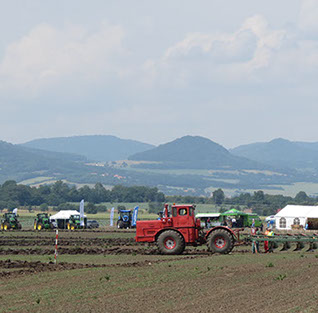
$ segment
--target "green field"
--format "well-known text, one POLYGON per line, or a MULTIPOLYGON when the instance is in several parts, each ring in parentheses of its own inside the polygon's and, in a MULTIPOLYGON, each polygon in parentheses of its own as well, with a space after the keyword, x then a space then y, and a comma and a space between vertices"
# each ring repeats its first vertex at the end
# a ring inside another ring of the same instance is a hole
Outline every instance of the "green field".
POLYGON ((61 247, 63 240, 70 240, 77 246, 87 249, 87 253, 79 252, 74 255, 64 253, 58 254, 58 265, 50 264, 54 259, 52 254, 45 254, 50 247, 40 246, 41 241, 52 239, 52 253, 54 249, 54 233, 18 232, 0 233, 0 239, 2 246, 0 257, 0 312, 133 312, 248 312, 317 312, 318 294, 317 285, 318 253, 287 252, 251 255, 250 247, 236 247, 230 255, 209 254, 203 249, 188 248, 182 256, 166 256, 154 254, 145 254, 150 248, 146 246, 134 244, 132 240, 133 233, 124 231, 115 233, 97 232, 60 232, 61 247), (108 252, 93 253, 94 249, 102 248, 90 244, 92 239, 106 240, 120 238, 119 234, 125 234, 121 242, 108 242, 108 252), (25 249, 39 252, 37 254, 14 254, 25 249), (28 240, 29 246, 12 245, 14 243, 25 243, 28 240), (4 248, 12 248, 5 253, 4 248))

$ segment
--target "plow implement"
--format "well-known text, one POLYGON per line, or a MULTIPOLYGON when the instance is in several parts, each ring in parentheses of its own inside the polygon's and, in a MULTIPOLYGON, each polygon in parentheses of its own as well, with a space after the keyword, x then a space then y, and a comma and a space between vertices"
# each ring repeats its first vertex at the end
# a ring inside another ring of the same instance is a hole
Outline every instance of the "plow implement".
POLYGON ((308 247, 306 251, 315 251, 318 247, 318 234, 317 233, 308 235, 302 234, 275 234, 274 236, 258 235, 251 235, 246 238, 250 242, 255 242, 262 243, 267 241, 269 245, 271 251, 278 248, 281 248, 280 251, 286 251, 292 249, 295 251, 299 251, 303 249, 307 246, 308 247))

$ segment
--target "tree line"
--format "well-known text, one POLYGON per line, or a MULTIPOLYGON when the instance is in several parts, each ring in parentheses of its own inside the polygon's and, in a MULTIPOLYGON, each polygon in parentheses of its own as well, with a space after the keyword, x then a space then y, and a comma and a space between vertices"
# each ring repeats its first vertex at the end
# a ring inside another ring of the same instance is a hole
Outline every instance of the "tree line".
POLYGON ((211 197, 174 196, 167 196, 166 201, 178 203, 182 202, 198 204, 215 204, 219 206, 219 211, 226 211, 225 206, 239 209, 246 208, 250 209, 257 214, 265 216, 269 215, 276 214, 278 209, 283 209, 287 204, 306 205, 318 205, 318 197, 310 197, 303 191, 298 192, 295 197, 279 195, 269 195, 260 190, 256 191, 252 194, 248 193, 242 193, 239 195, 231 197, 226 197, 222 189, 218 189, 213 191, 211 197))
MULTIPOLYGON (((158 188, 154 187, 137 186, 127 187, 119 185, 114 187, 110 190, 106 189, 101 183, 96 183, 94 187, 85 186, 77 188, 61 181, 58 181, 51 185, 42 185, 38 187, 32 187, 16 183, 14 180, 9 180, 0 186, 0 209, 7 209, 11 210, 16 207, 25 206, 42 206, 44 212, 46 207, 51 206, 58 208, 70 209, 72 208, 70 202, 79 202, 83 199, 91 206, 105 202, 117 202, 121 203, 128 202, 137 202, 141 203, 146 202, 158 202, 160 203, 165 201, 165 197, 163 193, 159 192, 158 188)), ((79 209, 77 205, 75 209, 79 209)))
POLYGON ((88 213, 95 213, 98 211, 105 211, 108 209, 101 204, 105 202, 111 202, 123 203, 128 202, 149 203, 149 212, 158 212, 163 206, 163 202, 178 203, 209 204, 217 205, 220 211, 225 210, 225 207, 250 208, 256 213, 263 215, 268 215, 275 214, 278 209, 290 204, 316 205, 318 202, 318 198, 309 197, 305 192, 301 191, 294 197, 279 195, 270 195, 266 194, 262 191, 256 191, 252 194, 248 193, 242 193, 238 196, 226 197, 222 189, 218 189, 212 192, 211 197, 183 196, 166 196, 155 187, 137 186, 128 187, 120 185, 115 186, 111 189, 107 189, 100 183, 96 183, 93 188, 86 185, 80 188, 58 181, 51 185, 42 185, 38 187, 31 187, 26 185, 18 184, 14 180, 10 180, 0 185, 0 210, 5 209, 13 210, 16 207, 25 207, 40 206, 43 211, 47 210, 49 206, 53 207, 57 210, 64 209, 78 209, 78 205, 71 204, 73 202, 77 203, 84 199, 87 204, 85 207, 88 213))

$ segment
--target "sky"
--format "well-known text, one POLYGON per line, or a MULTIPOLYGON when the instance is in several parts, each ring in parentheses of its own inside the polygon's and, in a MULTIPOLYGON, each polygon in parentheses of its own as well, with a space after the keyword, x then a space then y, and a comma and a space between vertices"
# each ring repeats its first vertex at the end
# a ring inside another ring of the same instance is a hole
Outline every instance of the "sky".
POLYGON ((67 0, 0 0, 0 140, 16 143, 22 143, 36 138, 99 134, 112 135, 159 145, 185 135, 198 135, 206 137, 229 148, 253 142, 268 141, 278 137, 300 141, 318 141, 318 0, 312 0, 163 0, 159 1, 149 0, 67 0))

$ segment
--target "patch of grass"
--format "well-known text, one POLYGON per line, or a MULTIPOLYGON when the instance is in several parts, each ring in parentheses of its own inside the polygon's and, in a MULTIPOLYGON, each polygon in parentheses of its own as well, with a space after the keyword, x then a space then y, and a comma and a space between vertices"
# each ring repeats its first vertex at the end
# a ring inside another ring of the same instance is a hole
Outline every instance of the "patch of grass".
POLYGON ((280 281, 284 280, 287 276, 286 274, 281 274, 274 279, 276 280, 280 280, 280 281))

